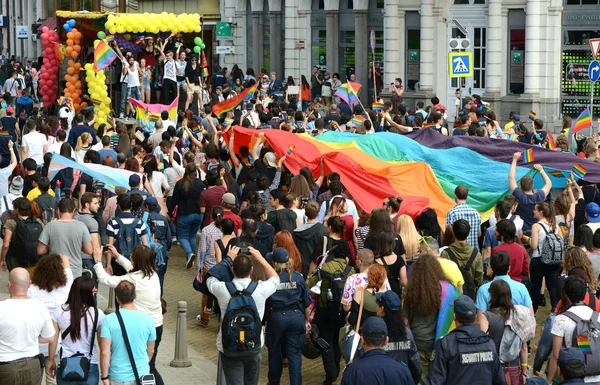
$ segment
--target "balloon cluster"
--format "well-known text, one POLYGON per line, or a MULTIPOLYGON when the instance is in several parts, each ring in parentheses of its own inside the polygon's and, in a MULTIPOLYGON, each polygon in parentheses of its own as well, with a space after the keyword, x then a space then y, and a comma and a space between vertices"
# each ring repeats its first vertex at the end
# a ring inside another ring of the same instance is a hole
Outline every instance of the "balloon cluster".
POLYGON ((41 68, 40 79, 40 87, 42 98, 44 105, 49 106, 57 99, 56 88, 57 77, 60 63, 56 55, 55 43, 59 45, 59 37, 57 32, 46 27, 43 27, 41 36, 43 48, 42 56, 43 58, 43 64, 41 68))
POLYGON ((76 21, 73 19, 69 20, 63 25, 64 30, 67 32, 71 32, 76 25, 76 21))
POLYGON ((94 103, 94 112, 96 116, 95 128, 97 129, 100 124, 107 123, 107 119, 110 113, 111 100, 108 94, 104 70, 94 71, 92 63, 87 63, 84 67, 86 71, 86 79, 88 90, 90 97, 94 103))
POLYGON ((205 49, 206 47, 205 45, 200 37, 195 37, 194 40, 195 46, 193 50, 196 54, 199 54, 201 50, 205 49))
POLYGON ((87 107, 87 102, 81 102, 82 88, 82 83, 78 76, 82 67, 80 63, 76 61, 82 49, 80 44, 82 35, 75 27, 72 31, 67 33, 67 46, 65 52, 66 56, 71 58, 68 62, 67 73, 64 78, 66 82, 66 86, 64 90, 64 96, 71 99, 74 105, 75 111, 79 112, 83 108, 87 107))
POLYGON ((164 12, 160 14, 152 14, 148 13, 138 14, 109 14, 105 26, 110 34, 130 32, 135 33, 146 32, 156 34, 160 32, 184 33, 199 32, 201 31, 199 14, 187 14, 185 13, 176 15, 172 13, 164 12))

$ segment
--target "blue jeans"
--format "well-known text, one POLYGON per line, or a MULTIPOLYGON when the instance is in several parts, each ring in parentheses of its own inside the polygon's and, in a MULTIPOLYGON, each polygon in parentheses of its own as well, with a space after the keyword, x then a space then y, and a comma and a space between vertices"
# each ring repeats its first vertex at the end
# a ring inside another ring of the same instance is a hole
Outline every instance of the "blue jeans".
POLYGON ((196 247, 196 234, 203 220, 204 214, 190 214, 188 215, 181 215, 177 217, 177 238, 186 255, 195 253, 196 247))
POLYGON ((132 98, 137 100, 141 100, 141 94, 140 87, 129 87, 128 90, 128 96, 132 98))
POLYGON ((122 82, 121 85, 121 96, 119 113, 121 114, 125 114, 126 110, 126 106, 128 98, 128 85, 126 82, 122 82))
POLYGON ((100 376, 99 375, 99 368, 98 364, 91 364, 90 367, 88 376, 87 381, 79 382, 74 382, 62 380, 62 376, 61 369, 57 367, 56 376, 56 381, 57 385, 98 385, 100 376))

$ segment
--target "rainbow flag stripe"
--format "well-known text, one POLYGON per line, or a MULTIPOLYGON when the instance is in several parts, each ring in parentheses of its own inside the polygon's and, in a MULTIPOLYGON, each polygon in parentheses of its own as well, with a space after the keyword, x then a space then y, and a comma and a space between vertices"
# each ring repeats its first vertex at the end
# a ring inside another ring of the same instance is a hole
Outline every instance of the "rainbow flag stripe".
POLYGON ((550 132, 547 132, 547 137, 546 142, 548 146, 547 147, 552 150, 553 150, 556 148, 556 144, 555 140, 553 136, 550 132))
POLYGON ((582 335, 577 335, 576 338, 578 347, 584 355, 592 355, 592 351, 588 336, 582 335))
POLYGON ((164 170, 164 164, 165 163, 161 162, 159 163, 158 164, 158 170, 160 171, 164 170))
POLYGON ((258 92, 262 95, 266 95, 267 93, 267 89, 261 87, 261 88, 258 89, 258 92))
POLYGON ((217 117, 232 110, 246 98, 246 96, 256 91, 258 84, 254 84, 252 87, 248 88, 242 92, 235 96, 229 99, 225 99, 225 100, 214 105, 212 111, 217 117))
POLYGON ((226 163, 225 161, 225 168, 227 173, 231 172, 231 171, 233 168, 233 164, 230 158, 226 163))
POLYGON ((380 101, 376 102, 375 101, 372 105, 372 110, 375 111, 383 111, 384 107, 384 103, 380 101))
POLYGON ((523 154, 523 162, 526 163, 530 163, 534 161, 534 153, 533 149, 527 149, 523 154))
POLYGON ((507 140, 512 141, 516 141, 518 140, 518 136, 515 134, 507 134, 506 137, 507 140))
POLYGON ((446 281, 440 281, 441 290, 442 296, 441 307, 438 315, 435 336, 436 341, 440 338, 446 335, 456 327, 454 320, 454 306, 453 308, 454 301, 462 294, 453 285, 446 281))
POLYGON ((66 96, 62 96, 57 99, 57 104, 61 106, 66 105, 68 98, 64 97, 66 96))
POLYGON ((231 125, 233 123, 233 119, 231 118, 225 118, 223 124, 224 127, 231 125))
POLYGON ((201 128, 197 127, 193 129, 192 132, 195 136, 198 136, 200 133, 200 129, 201 128))
POLYGON ((580 179, 583 179, 586 173, 587 173, 587 169, 582 165, 578 163, 574 163, 572 170, 571 170, 574 175, 580 179))
POLYGON ((529 118, 532 122, 533 121, 535 120, 537 115, 536 114, 536 113, 532 111, 531 110, 529 114, 529 118))
POLYGON ((0 137, 9 137, 11 136, 9 132, 7 131, 0 131, 0 137))
POLYGON ((222 88, 223 93, 229 92, 231 89, 231 85, 228 83, 226 83, 222 88))
POLYGON ((247 184, 243 183, 239 186, 239 190, 240 196, 241 196, 246 185, 247 184))
POLYGON ((586 108, 579 116, 576 121, 574 121, 572 128, 573 133, 576 133, 580 131, 585 128, 593 126, 592 125, 592 123, 589 108, 586 108))
POLYGON ((351 120, 351 122, 355 125, 361 125, 365 120, 366 119, 360 116, 354 116, 351 120))
POLYGON ((465 126, 460 126, 456 127, 458 130, 463 131, 467 131, 469 127, 468 125, 463 125, 465 126))
POLYGON ((101 40, 96 40, 94 48, 94 64, 93 69, 96 71, 102 70, 108 67, 115 60, 117 56, 115 52, 111 49, 105 41, 101 40))
POLYGON ((144 136, 143 132, 139 131, 136 131, 135 134, 134 133, 136 139, 137 139, 141 142, 143 142, 145 140, 145 136, 144 136))
POLYGON ((342 84, 339 88, 334 95, 339 97, 345 101, 351 106, 358 102, 358 98, 357 94, 362 86, 361 84, 350 82, 342 84))
POLYGON ((209 76, 209 72, 207 68, 205 67, 203 67, 202 72, 203 78, 208 78, 209 76))
POLYGON ((565 177, 562 171, 558 170, 551 170, 553 171, 549 171, 548 174, 554 177, 561 178, 565 178, 565 177))
POLYGON ((287 150, 287 154, 289 155, 292 154, 295 148, 295 146, 294 145, 290 145, 287 150))
POLYGON ((436 126, 436 123, 434 122, 429 122, 425 124, 424 124, 422 128, 434 128, 435 130, 436 126))

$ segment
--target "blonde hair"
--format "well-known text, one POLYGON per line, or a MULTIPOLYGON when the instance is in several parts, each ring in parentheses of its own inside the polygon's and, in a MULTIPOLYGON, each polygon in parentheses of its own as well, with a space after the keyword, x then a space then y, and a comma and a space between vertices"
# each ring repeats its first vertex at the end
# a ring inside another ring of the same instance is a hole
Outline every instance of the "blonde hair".
POLYGON ((75 149, 76 151, 80 151, 83 147, 84 143, 86 143, 88 139, 88 138, 92 135, 87 132, 84 132, 83 134, 78 137, 75 149))
POLYGON ((407 259, 411 259, 417 256, 419 252, 419 242, 420 236, 416 229, 415 225, 411 217, 407 215, 399 215, 398 217, 396 231, 402 240, 403 243, 406 250, 407 259))

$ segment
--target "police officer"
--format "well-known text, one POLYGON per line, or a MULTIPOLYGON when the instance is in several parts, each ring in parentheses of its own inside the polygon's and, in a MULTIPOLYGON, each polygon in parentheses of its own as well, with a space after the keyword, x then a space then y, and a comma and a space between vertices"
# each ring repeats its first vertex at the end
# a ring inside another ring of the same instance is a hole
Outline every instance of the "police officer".
POLYGON ((268 347, 268 358, 269 366, 268 377, 269 385, 279 385, 282 372, 282 356, 287 357, 289 370, 290 385, 302 385, 302 379, 301 373, 302 367, 302 347, 305 341, 305 335, 310 329, 309 315, 311 310, 307 309, 311 302, 310 294, 303 277, 300 273, 292 271, 287 250, 283 248, 275 248, 273 252, 267 254, 266 259, 271 261, 272 266, 279 276, 280 280, 277 290, 266 302, 266 336, 268 347))
POLYGON ((454 301, 454 318, 457 328, 436 342, 434 349, 433 359, 424 385, 456 385, 463 384, 494 385, 502 385, 506 384, 502 368, 498 357, 496 347, 490 336, 481 331, 479 325, 475 324, 476 314, 476 306, 472 299, 464 295, 462 295, 454 301))

